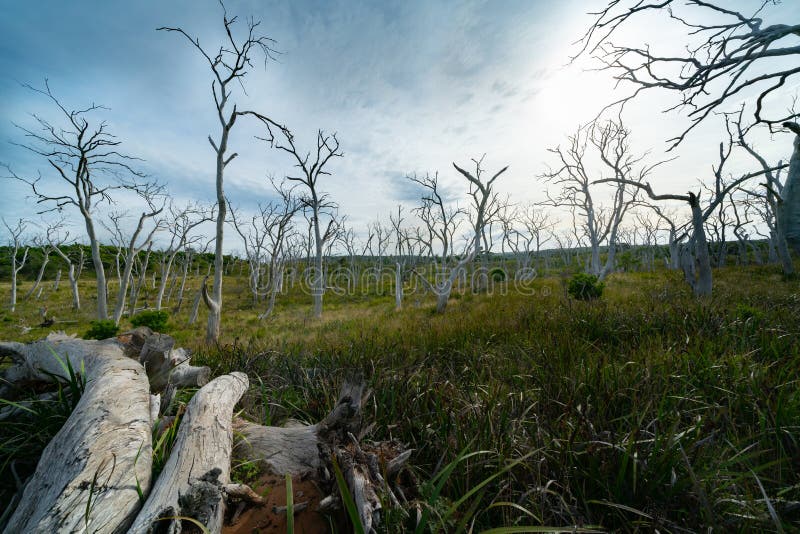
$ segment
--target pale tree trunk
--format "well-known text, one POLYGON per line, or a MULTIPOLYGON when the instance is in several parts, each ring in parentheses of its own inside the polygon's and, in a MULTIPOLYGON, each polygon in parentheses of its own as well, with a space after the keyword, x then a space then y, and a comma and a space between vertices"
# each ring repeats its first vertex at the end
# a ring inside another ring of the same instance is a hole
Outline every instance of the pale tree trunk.
POLYGON ((151 240, 146 253, 141 272, 135 285, 131 291, 130 303, 129 305, 132 313, 136 313, 136 305, 142 289, 144 287, 146 280, 146 276, 152 249, 152 242, 151 240))
POLYGON ((117 299, 113 316, 113 321, 118 324, 125 310, 126 305, 128 287, 130 282, 133 263, 132 259, 125 262, 124 270, 117 293, 117 299))
POLYGON ((61 363, 53 354, 54 350, 63 361, 68 358, 74 370, 84 369, 86 388, 71 416, 44 450, 35 473, 25 487, 21 500, 5 529, 5 533, 96 532, 107 533, 124 532, 141 505, 137 488, 145 495, 150 487, 152 453, 149 384, 142 365, 125 356, 120 344, 113 340, 101 341, 81 340, 58 334, 51 334, 47 339, 28 345, 9 343, 0 344, 0 352, 11 355, 17 364, 5 372, 5 379, 12 383, 15 378, 36 378, 28 375, 33 368, 39 379, 50 380, 54 375, 68 381, 61 363))
MULTIPOLYGON (((68 277, 70 284, 73 299, 72 306, 73 310, 80 310, 80 298, 79 294, 78 281, 75 264, 72 261, 58 246, 54 246, 53 250, 68 264, 68 277)), ((81 259, 84 257, 81 253, 81 259)))
POLYGON ((402 266, 400 262, 397 262, 395 272, 395 310, 402 310, 403 298, 403 277, 402 266))
POLYGON ((704 227, 704 223, 703 214, 699 204, 699 199, 692 194, 690 204, 692 211, 693 237, 695 255, 697 262, 697 279, 694 286, 694 293, 698 296, 707 296, 712 294, 712 272, 708 245, 704 227))
POLYGON ((191 259, 191 254, 187 254, 184 260, 181 282, 179 287, 178 298, 177 296, 178 301, 175 309, 176 313, 180 312, 182 305, 184 297, 185 286, 189 269, 190 269, 191 259))
POLYGON ((46 267, 49 262, 49 256, 51 252, 49 248, 43 250, 43 257, 42 264, 37 274, 37 277, 32 287, 28 290, 22 300, 28 300, 33 294, 39 286, 43 277, 46 267))
MULTIPOLYGON (((789 127, 796 134, 793 144, 793 150, 789 165, 788 173, 782 193, 783 200, 779 205, 780 216, 778 220, 779 235, 778 246, 781 246, 780 234, 782 233, 786 242, 796 252, 800 252, 800 126, 793 123, 787 123, 783 125, 789 127)), ((785 266, 791 259, 787 252, 786 256, 781 254, 785 266)))
POLYGON ((680 263, 679 244, 676 240, 675 232, 670 230, 669 245, 669 265, 670 269, 675 270, 680 269, 680 263))
POLYGON ((124 265, 124 271, 121 277, 113 319, 118 325, 125 308, 127 292, 131 279, 133 266, 140 251, 146 246, 151 246, 153 237, 160 228, 160 222, 155 222, 150 232, 145 238, 141 244, 137 246, 136 242, 147 220, 157 216, 164 208, 143 213, 139 218, 138 224, 130 240, 125 252, 124 265))
POLYGON ((54 292, 58 290, 62 273, 61 269, 58 269, 56 275, 53 286, 53 290, 54 292))
POLYGON ((263 313, 259 315, 259 319, 263 320, 270 316, 274 310, 277 294, 282 290, 284 269, 284 261, 273 262, 270 272, 271 280, 269 291, 268 304, 266 309, 263 313))
POLYGON ((96 274, 97 300, 97 319, 104 320, 108 318, 107 301, 107 284, 105 272, 101 256, 100 245, 96 237, 93 220, 87 211, 84 214, 87 232, 90 242, 93 266, 96 274))
POLYGON ((171 253, 167 260, 166 264, 162 267, 160 275, 161 277, 156 298, 155 307, 156 310, 161 310, 162 306, 162 302, 173 263, 175 257, 178 251, 176 250, 171 253))
MULTIPOLYGON (((323 299, 325 287, 325 278, 323 268, 323 246, 322 237, 318 221, 319 217, 319 212, 315 208, 314 215, 315 257, 315 267, 316 271, 312 289, 313 305, 313 316, 316 318, 321 318, 323 309, 323 299)), ((314 200, 315 206, 317 205, 316 194, 314 193, 314 200)))
POLYGON ((218 533, 222 530, 224 511, 224 486, 230 483, 230 472, 233 435, 232 426, 233 408, 250 385, 244 373, 236 372, 218 377, 201 388, 190 401, 179 428, 173 451, 142 508, 128 532, 132 534, 153 532, 155 522, 163 518, 172 517, 161 521, 159 526, 168 531, 181 521, 178 517, 193 517, 202 523, 209 533, 218 533))
POLYGON ((228 138, 229 130, 224 124, 219 147, 217 151, 216 180, 217 203, 218 213, 216 223, 214 267, 214 275, 211 295, 205 301, 209 310, 206 333, 206 341, 210 343, 218 340, 220 335, 222 302, 222 292, 224 268, 223 241, 224 228, 227 212, 227 202, 225 198, 223 186, 223 176, 225 163, 224 158, 228 138))
POLYGON ((199 306, 205 292, 205 288, 207 281, 210 276, 212 266, 209 265, 207 274, 202 280, 195 297, 189 319, 188 324, 191 325, 196 321, 199 311, 199 306))
POLYGON ((18 265, 16 258, 18 250, 18 247, 15 246, 13 253, 11 274, 10 303, 10 312, 15 312, 17 301, 17 284, 18 274, 24 266, 27 260, 29 249, 30 248, 26 247, 21 261, 18 265))

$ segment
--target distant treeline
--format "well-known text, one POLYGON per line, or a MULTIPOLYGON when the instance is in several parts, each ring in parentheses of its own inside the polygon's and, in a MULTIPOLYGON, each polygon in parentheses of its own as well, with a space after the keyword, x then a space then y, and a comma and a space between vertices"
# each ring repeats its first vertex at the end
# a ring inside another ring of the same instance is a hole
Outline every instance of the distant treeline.
MULTIPOLYGON (((73 244, 59 247, 75 262, 79 262, 82 248, 84 261, 82 273, 82 277, 95 277, 91 259, 91 250, 89 245, 73 244)), ((21 279, 35 279, 44 259, 44 253, 42 247, 30 246, 26 263, 18 275, 21 279)), ((14 247, 0 246, 0 280, 8 280, 11 275, 11 257, 14 247)), ((109 274, 116 273, 116 260, 118 249, 110 245, 101 245, 101 255, 105 268, 109 274)), ((55 253, 51 253, 45 270, 44 279, 54 279, 59 269, 63 270, 67 268, 64 261, 55 253)), ((192 266, 204 273, 213 262, 213 253, 192 253, 192 266)), ((151 268, 159 263, 165 255, 164 251, 152 250, 150 257, 149 264, 151 268)), ((225 259, 226 264, 234 260, 235 256, 227 255, 225 259)), ((23 256, 24 246, 17 253, 18 262, 23 256)), ((139 257, 143 261, 146 252, 140 252, 139 257)))
MULTIPOLYGON (((709 242, 709 250, 714 266, 724 266, 728 261, 738 263, 743 252, 756 263, 761 263, 759 255, 766 259, 769 254, 769 243, 765 240, 748 241, 752 249, 742 252, 739 242, 731 241, 724 242, 724 247, 718 242, 709 242)), ((643 260, 637 253, 647 250, 655 258, 670 256, 668 245, 631 245, 619 243, 617 255, 617 269, 624 271, 635 271, 645 267, 643 260)), ((530 253, 532 257, 539 258, 549 257, 553 260, 547 264, 551 269, 568 269, 572 266, 580 267, 581 256, 589 252, 588 247, 569 248, 569 259, 562 258, 564 251, 560 249, 548 249, 530 253)), ((91 258, 91 250, 89 245, 73 244, 60 247, 75 263, 79 261, 82 248, 84 261, 81 277, 95 278, 91 258)), ((44 257, 43 248, 31 246, 28 252, 27 261, 18 276, 24 280, 36 279, 44 257)), ((113 277, 116 273, 118 248, 110 245, 101 245, 101 256, 107 273, 113 277)), ((191 260, 192 272, 206 273, 213 264, 213 253, 203 253, 193 252, 191 260)), ((0 281, 8 280, 11 275, 11 257, 14 248, 7 246, 0 246, 0 281)), ((43 279, 53 279, 59 270, 65 271, 67 267, 62 259, 56 253, 50 253, 43 279)), ((369 262, 376 260, 373 256, 361 255, 350 257, 338 255, 326 258, 328 266, 343 265, 350 261, 369 262)), ((150 256, 147 269, 157 274, 156 268, 165 256, 166 251, 152 250, 150 256)), ((513 252, 500 253, 487 253, 491 262, 495 264, 513 260, 518 256, 513 252)), ((240 264, 243 268, 246 260, 234 255, 224 255, 224 265, 240 264)), ((141 251, 138 256, 140 261, 144 260, 146 253, 141 251)), ((23 247, 18 253, 18 261, 24 253, 23 247)), ((387 254, 384 258, 390 260, 394 257, 387 254)), ((602 253, 606 253, 606 247, 601 247, 602 253)))

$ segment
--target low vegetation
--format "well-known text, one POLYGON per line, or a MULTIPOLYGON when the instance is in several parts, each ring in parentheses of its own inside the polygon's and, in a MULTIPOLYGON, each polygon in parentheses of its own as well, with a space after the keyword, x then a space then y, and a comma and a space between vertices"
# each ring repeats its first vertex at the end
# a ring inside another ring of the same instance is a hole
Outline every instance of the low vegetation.
MULTIPOLYGON (((196 329, 187 325, 188 309, 172 316, 173 336, 196 351, 194 359, 220 372, 247 371, 253 385, 242 404, 251 417, 262 424, 279 425, 291 418, 312 423, 326 414, 344 378, 362 374, 373 393, 365 412, 377 423, 368 439, 401 441, 413 449, 412 463, 419 490, 402 510, 389 511, 383 527, 387 533, 415 526, 419 508, 430 530, 440 532, 508 526, 577 526, 595 530, 694 531, 711 527, 718 531, 788 530, 798 525, 800 493, 800 364, 798 281, 785 279, 776 267, 736 267, 716 270, 716 292, 710 299, 695 299, 676 271, 615 274, 607 278, 602 299, 576 300, 567 295, 572 282, 552 276, 530 282, 528 294, 504 292, 505 284, 494 284, 487 296, 455 291, 448 315, 435 314, 433 297, 410 298, 405 310, 395 311, 391 294, 331 295, 323 320, 311 320, 305 294, 282 294, 272 318, 259 321, 248 292, 246 276, 230 276, 225 281, 231 301, 226 334, 218 345, 203 345, 196 329)), ((43 425, 29 439, 20 456, 20 422, 1 422, 3 501, 13 492, 11 471, 27 471, 53 428, 43 425)), ((11 321, 0 321, 0 337, 11 339, 43 337, 42 328, 21 333, 20 325, 37 317, 33 304, 21 305, 11 321)), ((89 313, 77 321, 51 327, 80 332, 85 330, 89 313)), ((69 307, 68 287, 51 296, 69 307)))

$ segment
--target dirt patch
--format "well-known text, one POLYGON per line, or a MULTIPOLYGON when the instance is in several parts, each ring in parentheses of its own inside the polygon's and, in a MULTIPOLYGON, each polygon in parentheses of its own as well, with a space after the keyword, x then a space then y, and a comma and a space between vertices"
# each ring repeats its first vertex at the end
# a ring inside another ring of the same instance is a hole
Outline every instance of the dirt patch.
MULTIPOLYGON (((265 497, 266 505, 259 507, 249 507, 236 517, 232 517, 234 523, 223 528, 223 534, 284 534, 287 530, 286 512, 279 510, 286 505, 286 486, 284 477, 270 475, 263 475, 251 485, 255 492, 265 497)), ((309 534, 326 533, 330 531, 328 519, 316 511, 319 502, 323 496, 313 482, 295 477, 292 482, 295 507, 307 502, 307 507, 302 511, 295 513, 295 532, 309 534)), ((236 511, 236 505, 232 505, 229 511, 234 516, 236 511)))

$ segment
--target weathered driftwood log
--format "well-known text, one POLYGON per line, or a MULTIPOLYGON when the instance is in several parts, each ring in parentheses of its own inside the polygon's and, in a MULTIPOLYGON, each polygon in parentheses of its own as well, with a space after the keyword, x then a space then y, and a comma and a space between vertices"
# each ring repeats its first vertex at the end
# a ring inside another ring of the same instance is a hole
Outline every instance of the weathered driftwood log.
POLYGON ((344 443, 349 432, 358 433, 361 422, 362 385, 346 384, 343 389, 338 402, 330 414, 322 421, 316 424, 307 426, 270 427, 254 424, 238 418, 234 422, 234 428, 241 439, 237 440, 234 450, 234 456, 241 459, 260 463, 275 475, 303 475, 317 471, 322 467, 320 445, 328 457, 335 442, 344 443))
POLYGON ((96 532, 101 533, 125 532, 140 507, 139 491, 148 492, 151 479, 151 440, 149 384, 143 368, 139 363, 125 356, 121 344, 114 340, 98 341, 79 340, 62 334, 51 334, 44 340, 25 345, 18 343, 0 343, 0 355, 10 355, 14 363, 3 375, 12 384, 19 380, 51 380, 53 376, 68 380, 67 360, 75 371, 84 371, 85 389, 73 413, 44 450, 35 472, 25 488, 19 505, 10 519, 4 533, 96 532))
POLYGON ((125 342, 129 356, 137 358, 147 371, 152 391, 161 391, 169 384, 179 387, 199 387, 208 383, 211 370, 207 367, 197 367, 190 365, 190 355, 184 348, 175 348, 175 340, 169 335, 154 332, 146 327, 141 327, 119 337, 125 342))
POLYGON ((248 378, 243 372, 218 377, 201 388, 190 401, 178 431, 178 435, 169 458, 129 533, 163 532, 176 533, 181 531, 181 520, 176 517, 190 517, 202 523, 213 534, 221 532, 223 520, 225 488, 229 481, 232 440, 231 420, 234 406, 248 388, 248 378))
MULTIPOLYGON (((333 411, 321 422, 309 426, 267 427, 236 419, 234 423, 238 440, 234 448, 234 455, 239 459, 257 462, 275 475, 312 476, 323 489, 333 493, 320 502, 319 510, 329 512, 342 506, 333 477, 333 457, 337 461, 359 513, 361 524, 365 532, 372 532, 379 521, 380 503, 378 491, 387 493, 394 504, 398 500, 380 473, 378 458, 374 452, 363 450, 359 443, 361 424, 361 415, 363 386, 359 384, 346 384, 333 411)), ((394 458, 393 474, 397 473, 411 452, 402 452, 394 458)))

